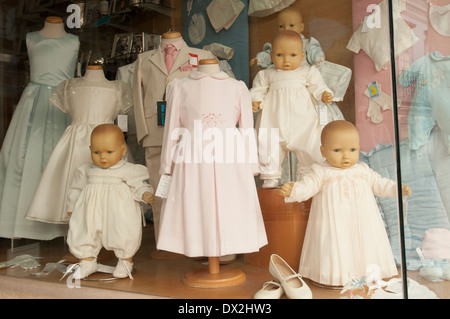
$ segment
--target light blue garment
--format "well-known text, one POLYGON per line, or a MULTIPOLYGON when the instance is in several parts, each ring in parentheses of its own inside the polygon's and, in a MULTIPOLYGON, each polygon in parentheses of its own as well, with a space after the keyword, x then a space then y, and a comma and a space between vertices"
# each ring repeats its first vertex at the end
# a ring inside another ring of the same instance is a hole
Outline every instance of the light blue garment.
POLYGON ((46 240, 66 235, 68 226, 43 223, 24 219, 43 170, 54 148, 70 121, 70 117, 52 105, 48 100, 53 90, 61 81, 74 77, 79 48, 79 38, 71 33, 56 39, 46 38, 38 32, 27 33, 26 41, 30 64, 30 83, 26 86, 14 113, 0 152, 0 237, 9 238, 26 238, 46 240))
POLYGON ((412 100, 408 119, 408 123, 410 146, 411 150, 416 150, 425 144, 429 137, 432 128, 437 124, 439 125, 449 148, 450 148, 450 114, 448 106, 448 102, 450 99, 450 56, 443 56, 437 51, 420 58, 410 65, 409 68, 403 71, 398 80, 401 85, 405 87, 412 85, 415 81, 415 93, 412 100))

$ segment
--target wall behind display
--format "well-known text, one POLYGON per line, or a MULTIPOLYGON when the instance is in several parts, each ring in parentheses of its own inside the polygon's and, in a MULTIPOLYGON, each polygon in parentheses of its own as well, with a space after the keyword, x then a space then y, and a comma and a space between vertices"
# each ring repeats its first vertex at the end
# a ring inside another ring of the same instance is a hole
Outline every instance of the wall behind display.
MULTIPOLYGON (((327 61, 348 67, 353 70, 353 53, 345 48, 352 34, 352 4, 350 0, 297 0, 290 6, 300 10, 303 16, 303 20, 305 27, 303 34, 306 38, 314 37, 319 41, 324 52, 327 61)), ((273 38, 278 32, 277 19, 278 12, 265 17, 249 17, 250 47, 250 58, 255 57, 257 53, 262 51, 264 42, 271 42, 273 38)), ((352 78, 343 101, 337 103, 345 118, 345 119, 354 123, 355 118, 354 111, 354 83, 352 78)), ((250 68, 250 81, 252 84, 253 79, 260 69, 257 67, 250 68)))
POLYGON ((184 39, 189 46, 199 48, 212 43, 219 43, 234 49, 234 56, 228 61, 237 79, 244 81, 248 86, 249 82, 249 69, 248 65, 249 57, 248 51, 249 45, 248 37, 249 32, 248 27, 248 17, 247 13, 248 7, 248 0, 241 0, 245 4, 245 8, 240 13, 236 20, 228 30, 223 29, 217 33, 212 26, 205 10, 212 1, 206 0, 201 1, 192 1, 192 8, 189 14, 187 6, 188 1, 183 1, 183 28, 182 33, 184 39), (202 14, 205 20, 206 31, 204 39, 199 43, 195 45, 190 41, 188 33, 188 28, 194 14, 202 14))
MULTIPOLYGON (((366 115, 369 101, 363 93, 369 82, 376 81, 381 85, 383 92, 392 96, 392 85, 397 85, 398 97, 401 101, 398 112, 399 118, 400 141, 408 139, 408 131, 407 122, 410 104, 412 98, 414 94, 414 89, 404 88, 399 84, 391 82, 391 68, 389 63, 385 69, 377 72, 372 61, 364 52, 360 51, 354 58, 356 124, 361 136, 361 151, 369 151, 379 143, 385 144, 394 142, 394 130, 393 113, 389 110, 382 112, 383 120, 380 124, 373 124, 366 115)), ((438 51, 443 55, 450 55, 450 42, 448 37, 441 36, 429 25, 428 12, 429 6, 425 0, 406 0, 406 11, 401 13, 402 17, 413 30, 419 39, 412 47, 399 55, 396 59, 396 76, 400 76, 401 72, 417 59, 427 54, 438 51)), ((379 4, 380 0, 353 0, 353 30, 357 29, 367 14, 367 7, 371 4, 379 4)), ((434 0, 431 2, 439 6, 449 4, 450 0, 434 0)))

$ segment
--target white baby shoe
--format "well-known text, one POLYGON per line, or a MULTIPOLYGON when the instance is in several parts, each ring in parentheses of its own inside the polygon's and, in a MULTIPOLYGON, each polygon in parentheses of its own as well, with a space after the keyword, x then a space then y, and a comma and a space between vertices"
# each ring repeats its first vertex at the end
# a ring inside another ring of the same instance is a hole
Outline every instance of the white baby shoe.
POLYGON ((73 276, 74 279, 83 279, 96 272, 98 267, 97 260, 98 259, 95 259, 91 260, 83 260, 78 263, 73 276))
POLYGON ((130 277, 130 279, 133 279, 133 277, 131 273, 133 268, 133 263, 131 263, 125 260, 121 259, 119 259, 115 269, 113 273, 113 276, 116 278, 123 278, 130 277))
POLYGON ((279 256, 273 253, 270 258, 269 271, 281 284, 288 298, 293 299, 312 299, 312 293, 310 289, 299 274, 298 274, 279 256))
POLYGON ((269 281, 265 283, 264 283, 263 287, 254 295, 254 299, 279 299, 283 296, 284 292, 283 288, 282 288, 281 284, 275 281, 269 281))

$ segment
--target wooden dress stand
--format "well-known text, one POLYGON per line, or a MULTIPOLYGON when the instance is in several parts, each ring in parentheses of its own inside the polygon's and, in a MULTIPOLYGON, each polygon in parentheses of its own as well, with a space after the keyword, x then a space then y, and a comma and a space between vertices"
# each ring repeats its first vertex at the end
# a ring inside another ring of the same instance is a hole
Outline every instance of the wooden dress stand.
POLYGON ((192 287, 201 288, 217 288, 231 286, 236 285, 246 280, 246 275, 242 270, 234 268, 227 267, 220 267, 219 262, 219 257, 208 257, 208 267, 205 267, 198 269, 193 270, 185 274, 183 281, 184 284, 192 287))

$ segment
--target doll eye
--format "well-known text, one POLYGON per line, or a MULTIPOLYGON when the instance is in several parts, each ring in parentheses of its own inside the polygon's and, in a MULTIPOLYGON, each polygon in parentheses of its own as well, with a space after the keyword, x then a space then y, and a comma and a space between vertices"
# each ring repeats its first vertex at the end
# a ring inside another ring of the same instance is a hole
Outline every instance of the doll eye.
POLYGON ((95 151, 94 154, 98 155, 99 153, 99 151, 95 151))
POLYGON ((335 153, 339 152, 339 149, 334 149, 333 152, 337 152, 335 153))
POLYGON ((291 23, 290 27, 294 27, 293 23, 292 25, 291 23))
POLYGON ((293 57, 296 57, 298 55, 294 53, 290 55, 293 57))
POLYGON ((351 152, 355 152, 356 150, 356 148, 352 148, 351 151, 351 152))
POLYGON ((281 57, 281 53, 279 53, 275 55, 278 57, 281 57))

